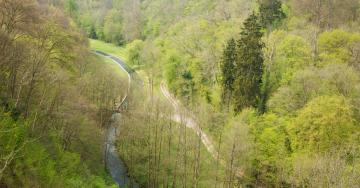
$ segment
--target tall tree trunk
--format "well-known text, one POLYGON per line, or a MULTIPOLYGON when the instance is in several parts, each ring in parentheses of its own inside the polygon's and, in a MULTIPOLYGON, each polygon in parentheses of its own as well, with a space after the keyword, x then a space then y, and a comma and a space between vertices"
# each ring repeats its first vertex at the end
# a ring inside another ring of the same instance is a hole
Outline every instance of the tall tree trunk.
MULTIPOLYGON (((162 123, 160 131, 160 139, 159 148, 158 157, 157 168, 158 176, 157 181, 159 184, 159 173, 162 178, 164 177, 161 175, 160 168, 161 159, 163 138, 164 126, 162 123)), ((164 185, 164 179, 162 179, 162 185, 164 185)))
POLYGON ((186 125, 181 126, 184 127, 184 188, 188 187, 187 186, 187 161, 188 163, 187 158, 187 130, 186 125))
POLYGON ((201 147, 201 138, 202 136, 200 131, 200 135, 197 139, 198 143, 197 141, 196 150, 195 149, 196 153, 195 166, 194 173, 194 183, 193 187, 195 187, 195 188, 199 187, 200 168, 200 163, 201 163, 200 159, 201 147))
POLYGON ((230 163, 229 172, 229 176, 228 187, 232 187, 233 185, 233 183, 234 179, 233 181, 234 175, 233 168, 234 164, 235 152, 236 144, 235 139, 236 141, 235 137, 233 143, 232 147, 231 156, 230 163))
POLYGON ((148 140, 148 145, 149 143, 148 150, 148 187, 152 187, 151 175, 152 171, 152 140, 151 135, 152 137, 151 130, 152 132, 151 127, 151 116, 150 118, 151 114, 149 113, 147 114, 148 118, 148 135, 149 133, 148 140))
MULTIPOLYGON (((166 168, 171 169, 171 158, 172 160, 171 153, 172 137, 172 113, 170 112, 169 120, 168 137, 168 153, 167 151, 168 155, 168 167, 166 168)), ((170 187, 169 186, 170 178, 170 173, 167 173, 166 184, 166 188, 170 187)))
MULTIPOLYGON (((178 171, 177 173, 178 167, 178 159, 180 158, 176 157, 175 163, 174 167, 175 165, 173 176, 173 183, 172 188, 176 188, 177 187, 176 185, 177 177, 178 171)), ((181 127, 179 127, 180 134, 179 135, 178 139, 177 152, 177 156, 179 156, 180 155, 181 147, 182 133, 181 135, 182 130, 181 132, 181 127)))
POLYGON ((215 179, 215 183, 214 187, 217 188, 219 179, 218 175, 219 171, 220 157, 220 152, 222 141, 222 132, 221 130, 219 137, 218 149, 217 152, 218 150, 216 161, 215 179))

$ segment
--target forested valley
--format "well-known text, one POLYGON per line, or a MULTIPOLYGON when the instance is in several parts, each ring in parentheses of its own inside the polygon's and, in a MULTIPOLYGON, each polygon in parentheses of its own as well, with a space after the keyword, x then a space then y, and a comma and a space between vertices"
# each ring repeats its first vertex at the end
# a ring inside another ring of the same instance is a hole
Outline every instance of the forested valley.
POLYGON ((124 187, 120 181, 130 177, 125 187, 272 187, 351 188, 360 186, 360 0, 0 0, 0 187, 124 187), (126 170, 126 178, 115 174, 117 165, 108 160, 109 130, 114 130, 116 158, 126 170))

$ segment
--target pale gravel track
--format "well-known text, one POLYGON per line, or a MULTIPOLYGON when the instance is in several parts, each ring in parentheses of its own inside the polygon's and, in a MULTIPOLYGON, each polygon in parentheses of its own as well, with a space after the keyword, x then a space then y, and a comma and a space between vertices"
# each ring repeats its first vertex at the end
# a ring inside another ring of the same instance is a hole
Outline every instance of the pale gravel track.
POLYGON ((215 148, 211 141, 205 132, 199 127, 194 119, 195 118, 190 117, 189 113, 185 108, 181 108, 181 106, 179 102, 172 96, 163 82, 162 82, 160 86, 161 91, 162 93, 171 104, 173 106, 175 114, 173 115, 172 120, 178 123, 183 124, 187 127, 191 129, 200 137, 202 142, 206 148, 209 153, 216 159, 218 155, 218 153, 215 148))
MULTIPOLYGON (((202 142, 206 148, 207 150, 212 156, 215 160, 219 160, 219 162, 222 166, 226 166, 226 161, 222 159, 215 147, 205 132, 198 126, 194 117, 191 112, 189 112, 186 108, 182 106, 180 102, 173 96, 171 94, 168 90, 165 83, 163 81, 160 85, 160 88, 162 93, 169 102, 170 102, 174 109, 175 114, 172 116, 172 120, 176 122, 181 124, 185 124, 185 126, 191 129, 200 137, 202 142)), ((240 178, 244 176, 244 173, 242 169, 238 168, 237 170, 236 168, 236 176, 240 178)))

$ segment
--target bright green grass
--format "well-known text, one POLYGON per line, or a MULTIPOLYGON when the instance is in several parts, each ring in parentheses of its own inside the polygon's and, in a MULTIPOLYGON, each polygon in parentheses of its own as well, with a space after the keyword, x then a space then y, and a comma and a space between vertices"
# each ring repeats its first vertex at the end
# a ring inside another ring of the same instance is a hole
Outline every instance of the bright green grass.
POLYGON ((92 50, 96 50, 104 52, 110 54, 114 55, 124 60, 124 61, 128 61, 127 60, 126 50, 125 47, 120 47, 113 44, 104 42, 102 41, 91 39, 89 39, 90 43, 90 46, 92 50))
POLYGON ((108 68, 112 69, 113 71, 123 79, 127 80, 128 79, 128 75, 127 74, 124 70, 120 68, 118 64, 110 59, 105 57, 100 57, 108 68))

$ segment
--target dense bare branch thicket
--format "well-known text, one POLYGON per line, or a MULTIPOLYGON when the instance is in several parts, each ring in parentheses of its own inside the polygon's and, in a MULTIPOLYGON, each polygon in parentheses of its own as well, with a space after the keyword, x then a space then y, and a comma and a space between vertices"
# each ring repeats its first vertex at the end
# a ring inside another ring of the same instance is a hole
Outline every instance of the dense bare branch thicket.
POLYGON ((58 9, 48 5, 46 1, 24 0, 0 0, 0 127, 0 187, 41 187, 45 186, 58 187, 77 187, 81 185, 104 185, 108 184, 101 173, 103 169, 101 165, 102 131, 101 127, 111 114, 113 102, 120 97, 121 78, 104 65, 97 65, 104 60, 95 58, 89 52, 86 38, 77 28, 70 24, 71 20, 58 9), (91 146, 80 146, 90 140, 94 141, 91 146), (87 155, 88 152, 99 152, 92 155, 87 155), (80 158, 88 162, 80 163, 80 158))

